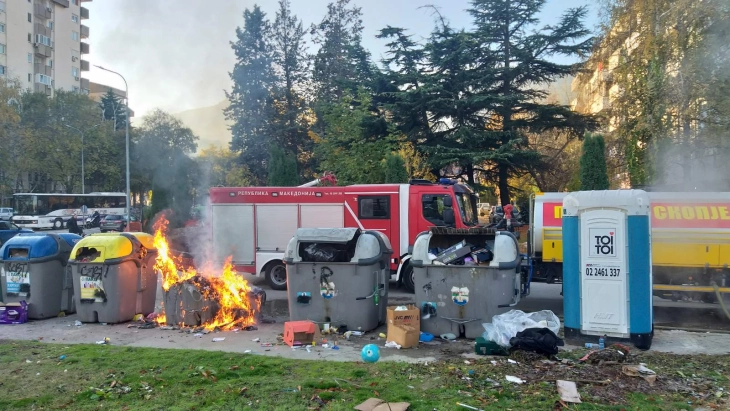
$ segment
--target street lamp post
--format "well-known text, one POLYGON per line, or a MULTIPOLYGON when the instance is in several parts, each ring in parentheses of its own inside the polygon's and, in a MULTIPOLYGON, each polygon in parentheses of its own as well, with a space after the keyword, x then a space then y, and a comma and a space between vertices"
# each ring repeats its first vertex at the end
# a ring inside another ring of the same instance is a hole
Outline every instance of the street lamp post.
MULTIPOLYGON (((81 137, 81 167, 82 189, 82 194, 85 194, 85 178, 84 145, 84 131, 81 130, 71 125, 65 124, 65 127, 75 130, 80 133, 81 137)), ((89 131, 97 127, 102 125, 102 123, 95 125, 85 131, 89 131)))
POLYGON ((126 207, 127 225, 130 221, 130 201, 131 197, 130 186, 130 150, 129 127, 130 118, 129 113, 129 105, 128 86, 125 78, 120 73, 110 70, 98 65, 94 65, 99 69, 113 73, 121 77, 125 84, 125 95, 126 103, 125 105, 126 111, 125 127, 126 153, 126 207))

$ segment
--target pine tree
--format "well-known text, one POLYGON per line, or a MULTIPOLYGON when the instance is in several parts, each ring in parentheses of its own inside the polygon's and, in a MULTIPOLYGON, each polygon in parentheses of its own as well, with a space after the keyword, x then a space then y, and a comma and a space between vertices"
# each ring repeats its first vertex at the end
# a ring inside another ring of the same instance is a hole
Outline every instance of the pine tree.
POLYGON ((609 182, 607 172, 605 153, 605 143, 602 135, 597 135, 587 134, 584 140, 583 146, 583 150, 580 161, 580 190, 604 190, 609 189, 609 182))
POLYGON ((372 80, 373 72, 369 54, 361 45, 363 27, 361 7, 350 6, 351 0, 338 0, 328 4, 328 12, 319 24, 312 27, 311 31, 314 43, 321 46, 314 57, 313 80, 315 84, 318 104, 329 104, 339 101, 347 90, 355 94, 358 87, 367 87, 372 80))
POLYGON ((288 153, 279 147, 274 145, 273 144, 270 148, 268 184, 275 187, 294 186, 299 185, 299 178, 297 170, 297 164, 296 159, 292 154, 288 153))
POLYGON ((274 91, 274 98, 276 102, 276 109, 272 123, 274 141, 282 148, 289 152, 298 154, 312 150, 311 142, 307 134, 307 126, 304 115, 307 109, 304 93, 303 85, 308 79, 308 57, 306 53, 305 32, 301 20, 292 14, 289 0, 279 0, 279 5, 272 31, 273 39, 274 60, 276 68, 276 85, 274 91))
POLYGON ((392 153, 385 157, 384 168, 384 173, 385 183, 399 184, 408 182, 409 178, 408 172, 405 165, 404 159, 398 154, 392 153))
POLYGON ((108 121, 114 121, 114 130, 121 130, 125 129, 127 116, 126 105, 121 102, 121 98, 114 93, 110 88, 101 99, 99 104, 102 111, 103 120, 108 121))
POLYGON ((239 160, 241 164, 247 165, 259 182, 263 184, 267 172, 268 148, 271 141, 271 121, 273 114, 273 104, 272 93, 276 80, 273 68, 274 58, 274 50, 271 42, 272 30, 265 14, 257 5, 252 10, 246 9, 244 13, 244 26, 236 29, 237 41, 231 45, 237 60, 233 70, 230 74, 233 84, 232 92, 227 94, 230 104, 225 113, 227 119, 233 121, 232 132, 231 150, 240 153, 239 160))
POLYGON ((528 148, 524 133, 530 131, 565 130, 570 131, 577 137, 595 125, 590 118, 575 114, 567 106, 540 103, 548 94, 541 86, 565 76, 577 73, 581 66, 570 64, 559 64, 549 60, 553 55, 579 56, 590 51, 593 42, 588 36, 590 32, 583 23, 588 9, 581 7, 567 10, 556 25, 539 28, 536 16, 545 4, 545 0, 506 1, 502 0, 472 0, 469 12, 473 16, 475 41, 479 46, 471 63, 489 81, 478 86, 473 101, 485 103, 490 111, 489 126, 483 138, 486 147, 497 147, 491 156, 485 156, 491 165, 486 173, 498 182, 501 204, 510 201, 509 178, 524 169, 525 165, 539 161, 539 155, 528 148))

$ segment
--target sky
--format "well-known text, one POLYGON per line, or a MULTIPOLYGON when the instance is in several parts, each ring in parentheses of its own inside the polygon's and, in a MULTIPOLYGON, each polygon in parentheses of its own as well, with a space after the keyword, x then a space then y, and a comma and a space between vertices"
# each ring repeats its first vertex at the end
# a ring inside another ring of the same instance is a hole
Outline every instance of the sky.
MULTIPOLYGON (((94 0, 82 4, 89 9, 90 18, 84 22, 90 29, 91 52, 87 57, 93 67, 84 75, 92 81, 124 89, 124 84, 119 77, 96 68, 94 64, 119 72, 126 78, 129 87, 130 103, 138 118, 157 108, 174 113, 186 110, 217 104, 225 98, 224 90, 230 90, 229 74, 234 64, 234 56, 229 43, 235 39, 235 28, 243 23, 243 10, 258 4, 273 22, 278 5, 276 0, 94 0)), ((385 41, 374 38, 375 34, 386 25, 408 28, 417 40, 427 37, 433 26, 433 10, 418 8, 427 4, 435 5, 454 27, 468 27, 470 20, 467 11, 469 0, 353 0, 362 9, 364 29, 363 44, 372 54, 374 60, 379 61, 385 51, 385 41)), ((321 21, 331 0, 291 0, 292 10, 301 19, 307 28, 313 23, 321 21)), ((567 8, 592 4, 591 0, 546 0, 546 4, 540 16, 542 24, 554 24, 567 8)), ((595 28, 598 20, 596 6, 589 5, 588 28, 595 28)))

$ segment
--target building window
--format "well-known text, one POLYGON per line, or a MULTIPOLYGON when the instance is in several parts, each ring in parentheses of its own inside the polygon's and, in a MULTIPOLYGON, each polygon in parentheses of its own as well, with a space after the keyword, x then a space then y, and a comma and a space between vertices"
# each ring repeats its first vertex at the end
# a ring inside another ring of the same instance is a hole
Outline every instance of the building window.
POLYGON ((71 3, 76 6, 80 5, 79 4, 79 0, 71 0, 71 3))
POLYGON ((46 75, 40 74, 38 74, 38 80, 37 78, 38 83, 45 84, 43 85, 51 86, 52 82, 52 81, 51 77, 46 75))
POLYGON ((79 77, 79 69, 76 67, 72 67, 72 76, 76 78, 79 77))
POLYGON ((358 214, 360 219, 386 219, 390 218, 389 196, 361 196, 358 198, 359 206, 359 210, 358 214))
POLYGON ((32 34, 30 33, 28 33, 28 42, 31 43, 32 41, 32 34))
POLYGON ((6 32, 5 31, 5 24, 1 23, 0 24, 0 33, 6 32))
POLYGON ((73 14, 72 13, 71 19, 73 23, 79 23, 79 17, 77 15, 73 14))
POLYGON ((28 73, 28 82, 32 82, 32 74, 30 73, 28 73))
POLYGON ((79 41, 79 33, 75 31, 72 31, 71 36, 72 40, 75 41, 79 41))
POLYGON ((32 22, 32 15, 33 14, 29 13, 27 15, 28 22, 32 22))
POLYGON ((0 1, 0 12, 4 12, 5 10, 5 3, 4 1, 0 1))
POLYGON ((53 30, 53 21, 50 21, 50 19, 47 23, 47 27, 51 30, 53 30))
POLYGON ((53 60, 51 59, 47 59, 47 62, 46 63, 48 67, 53 67, 53 60))
POLYGON ((32 53, 28 53, 27 55, 28 63, 33 63, 33 55, 32 53))
POLYGON ((2 65, 0 65, 0 75, 5 75, 6 73, 6 67, 2 65))
POLYGON ((52 43, 51 44, 51 40, 49 37, 38 34, 37 36, 36 34, 36 42, 51 47, 52 43))
POLYGON ((6 52, 6 45, 4 44, 0 44, 0 54, 5 54, 6 52))

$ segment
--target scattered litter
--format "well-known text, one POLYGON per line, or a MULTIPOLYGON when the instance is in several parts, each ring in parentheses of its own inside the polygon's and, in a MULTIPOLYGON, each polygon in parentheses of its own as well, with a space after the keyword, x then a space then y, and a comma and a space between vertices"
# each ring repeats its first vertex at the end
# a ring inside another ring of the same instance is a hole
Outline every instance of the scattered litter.
POLYGON ((251 340, 253 341, 251 342, 260 342, 260 338, 255 338, 251 340))
POLYGON ((243 328, 244 331, 255 331, 259 329, 255 326, 250 325, 243 328))
POLYGON ((105 340, 97 341, 96 340, 96 344, 101 345, 109 344, 110 343, 110 339, 107 337, 103 339, 105 340))
POLYGON ((387 348, 395 348, 399 349, 402 347, 394 341, 386 341, 385 346, 387 348))
POLYGON ((76 326, 82 326, 82 322, 78 320, 76 320, 74 324, 76 326))
POLYGON ((500 387, 501 385, 500 383, 492 379, 487 377, 485 380, 486 382, 492 385, 492 387, 500 387))
POLYGON ((462 403, 458 403, 458 401, 456 404, 461 407, 466 408, 471 410, 480 411, 485 411, 479 408, 468 405, 462 403))
POLYGON ((166 325, 164 326, 159 327, 160 330, 173 330, 177 328, 169 325, 166 325))
POLYGON ((273 347, 273 344, 271 343, 261 343, 260 346, 263 347, 273 347))
POLYGON ((557 380, 556 384, 558 392, 562 401, 572 403, 581 403, 580 394, 578 393, 576 383, 572 381, 557 380))
POLYGON ((305 347, 307 352, 310 353, 311 353, 311 350, 309 346, 307 346, 305 347))
POLYGON ((348 331, 344 333, 344 335, 346 339, 347 340, 351 339, 350 338, 353 334, 353 332, 352 331, 348 331))
POLYGON ((350 331, 352 335, 357 336, 362 336, 365 334, 361 331, 350 331))
POLYGON ((66 356, 64 355, 62 355, 58 358, 61 360, 65 360, 66 356))
POLYGON ((295 388, 284 388, 286 389, 282 389, 281 392, 299 392, 299 390, 295 388))
POLYGON ((410 408, 410 403, 403 402, 393 403, 388 403, 381 399, 377 398, 370 398, 362 403, 354 407, 355 410, 362 411, 406 411, 410 408))
POLYGON ((142 314, 137 314, 133 317, 132 321, 144 321, 144 315, 142 314))
POLYGON ((434 338, 434 335, 426 332, 420 332, 419 341, 422 342, 432 342, 434 338))
POLYGON ((244 353, 250 353, 253 351, 249 350, 245 350, 244 353))
POLYGON ((32 363, 32 361, 30 360, 26 360, 26 363, 32 363))
POLYGON ((525 381, 517 377, 508 375, 504 377, 507 381, 518 384, 523 384, 525 381))
POLYGON ((37 375, 35 376, 40 376, 40 372, 39 372, 35 374, 37 375))
POLYGON ((335 345, 331 347, 333 348, 331 349, 335 350, 339 350, 339 346, 335 345))
POLYGON ((490 361, 492 365, 497 365, 497 361, 493 360, 490 361))
POLYGON ((380 333, 379 336, 381 338, 387 338, 385 333, 380 333))
POLYGON ((219 337, 217 338, 213 338, 212 341, 215 342, 221 342, 225 340, 225 337, 219 337))
POLYGON ((518 364, 518 362, 514 360, 510 359, 508 359, 508 362, 511 364, 518 364))
POLYGON ((410 389, 415 389, 415 387, 410 385, 406 386, 410 389))
POLYGON ((407 311, 408 309, 408 307, 406 306, 399 306, 395 308, 394 311, 407 311))
POLYGON ((327 343, 323 344, 322 343, 322 347, 326 349, 327 348, 329 348, 329 344, 325 344, 327 343))
POLYGON ((471 362, 467 360, 464 360, 464 364, 467 365, 471 365, 471 362))
POLYGON ((626 365, 622 367, 623 374, 628 376, 635 377, 640 377, 644 379, 651 386, 653 386, 655 382, 657 377, 656 373, 652 370, 646 367, 644 363, 640 363, 639 365, 626 365))
POLYGON ((450 333, 445 333, 447 334, 442 334, 440 337, 441 339, 451 341, 456 339, 456 337, 454 334, 450 333))
POLYGON ((196 333, 194 334, 193 335, 193 336, 197 337, 201 337, 205 334, 201 333, 196 333))

